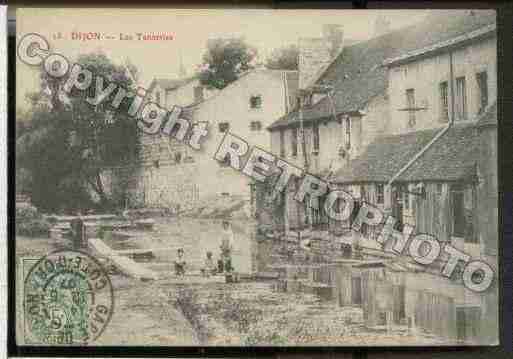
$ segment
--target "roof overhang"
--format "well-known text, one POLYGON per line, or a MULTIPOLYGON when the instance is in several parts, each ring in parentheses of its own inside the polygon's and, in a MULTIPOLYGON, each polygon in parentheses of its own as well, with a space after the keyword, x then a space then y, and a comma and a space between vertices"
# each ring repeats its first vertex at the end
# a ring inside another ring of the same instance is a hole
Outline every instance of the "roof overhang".
POLYGON ((445 41, 440 42, 430 46, 414 50, 394 58, 386 59, 382 64, 389 67, 396 66, 417 60, 421 58, 430 56, 453 49, 468 45, 469 43, 489 37, 495 34, 496 28, 496 24, 494 23, 470 32, 445 41))
MULTIPOLYGON (((294 119, 286 123, 272 124, 266 128, 268 131, 272 131, 281 129, 286 128, 291 128, 300 126, 300 122, 296 114, 294 119)), ((314 122, 322 123, 331 121, 335 121, 332 114, 314 118, 304 119, 303 122, 304 125, 307 126, 314 122)), ((339 121, 345 116, 356 116, 363 117, 365 114, 365 112, 361 110, 354 111, 349 111, 341 112, 336 115, 336 120, 339 121)))

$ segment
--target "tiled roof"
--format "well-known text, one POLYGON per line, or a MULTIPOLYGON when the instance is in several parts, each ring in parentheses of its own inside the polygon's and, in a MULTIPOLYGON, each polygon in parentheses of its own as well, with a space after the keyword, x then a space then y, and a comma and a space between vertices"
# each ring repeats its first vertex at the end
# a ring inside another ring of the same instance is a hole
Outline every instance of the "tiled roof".
POLYGON ((375 181, 386 182, 392 178, 401 168, 433 138, 440 129, 435 129, 408 133, 406 134, 380 137, 372 143, 368 145, 367 149, 362 155, 351 161, 349 165, 338 171, 333 177, 333 181, 338 183, 355 182, 371 182, 375 181))
MULTIPOLYGON (((382 36, 344 48, 340 56, 335 59, 318 81, 318 85, 329 85, 334 87, 334 105, 336 114, 354 112, 360 110, 374 97, 384 92, 387 87, 387 79, 386 68, 382 65, 386 59, 393 58, 416 49, 423 48, 458 36, 491 24, 495 22, 495 10, 453 10, 451 11, 434 11, 421 23, 397 30, 382 36)), ((306 122, 332 117, 333 109, 328 98, 324 98, 310 108, 303 109, 303 118, 306 122)), ((271 130, 290 125, 297 120, 297 111, 293 111, 278 120, 268 127, 271 130)))
MULTIPOLYGON (((397 182, 428 181, 453 181, 468 177, 473 173, 478 155, 478 135, 475 125, 463 124, 456 124, 431 145, 409 168, 396 179, 397 182)), ((395 175, 418 153, 428 144, 441 129, 434 129, 398 135, 381 137, 367 147, 365 153, 355 159, 333 176, 333 182, 342 183, 387 182, 395 175)))
POLYGON ((479 154, 479 144, 478 133, 475 126, 456 125, 439 139, 415 162, 402 174, 397 179, 397 181, 427 181, 431 180, 446 181, 454 181, 462 179, 468 179, 474 174, 479 154))

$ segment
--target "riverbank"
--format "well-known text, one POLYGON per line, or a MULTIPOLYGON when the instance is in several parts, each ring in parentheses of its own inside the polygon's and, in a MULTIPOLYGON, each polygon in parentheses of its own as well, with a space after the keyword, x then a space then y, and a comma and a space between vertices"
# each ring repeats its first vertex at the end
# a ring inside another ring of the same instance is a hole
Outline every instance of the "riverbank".
MULTIPOLYGON (((199 340, 195 331, 180 310, 171 305, 165 294, 167 290, 161 285, 154 282, 144 282, 121 275, 110 275, 115 298, 114 311, 110 322, 101 336, 94 344, 99 345, 174 345, 178 346, 193 345, 199 345, 199 340)), ((16 239, 16 248, 17 258, 27 257, 32 258, 40 258, 49 252, 61 248, 53 239, 45 238, 18 237, 16 239)), ((17 307, 18 318, 22 318, 21 313, 22 304, 19 295, 17 307)), ((22 333, 19 321, 18 322, 18 332, 22 333)))
MULTIPOLYGON (((339 346, 384 345, 447 345, 446 341, 435 336, 402 328, 368 328, 363 325, 363 313, 361 307, 340 307, 335 299, 326 301, 313 294, 276 291, 277 280, 234 283, 191 283, 185 278, 179 282, 170 274, 170 278, 152 281, 141 281, 118 274, 111 275, 115 296, 115 307, 113 317, 96 345, 160 345, 175 346, 198 345, 231 346, 260 345, 335 345, 339 346)), ((211 242, 218 223, 177 224, 174 220, 165 225, 160 224, 149 239, 140 238, 140 244, 179 244, 189 248, 190 259, 194 264, 199 263, 203 251, 201 245, 211 242), (200 238, 195 234, 200 227, 200 238)), ((38 258, 59 247, 59 242, 52 239, 17 237, 17 258, 26 257, 38 258)), ((172 261, 172 254, 158 253, 159 261, 172 261)), ((257 257, 268 257, 272 252, 257 246, 260 250, 257 257)), ((238 235, 242 236, 244 232, 237 230, 238 235)))

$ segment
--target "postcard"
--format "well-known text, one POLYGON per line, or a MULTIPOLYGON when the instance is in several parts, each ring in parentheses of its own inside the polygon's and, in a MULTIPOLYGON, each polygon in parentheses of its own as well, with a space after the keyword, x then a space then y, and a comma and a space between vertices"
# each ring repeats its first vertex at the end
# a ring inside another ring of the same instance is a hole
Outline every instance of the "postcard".
POLYGON ((265 346, 332 347, 498 345, 497 35, 495 10, 352 10, 19 8, 16 15, 16 319, 16 343, 21 346, 224 346, 247 347, 265 346))

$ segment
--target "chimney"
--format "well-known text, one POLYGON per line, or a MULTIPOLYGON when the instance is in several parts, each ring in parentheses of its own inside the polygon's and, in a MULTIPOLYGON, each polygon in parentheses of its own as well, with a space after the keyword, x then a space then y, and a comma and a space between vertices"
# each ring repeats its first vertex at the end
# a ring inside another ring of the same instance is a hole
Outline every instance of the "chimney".
POLYGON ((343 46, 343 25, 328 24, 323 26, 323 36, 319 38, 299 38, 299 89, 305 89, 312 85, 320 74, 334 59, 340 52, 343 46))

